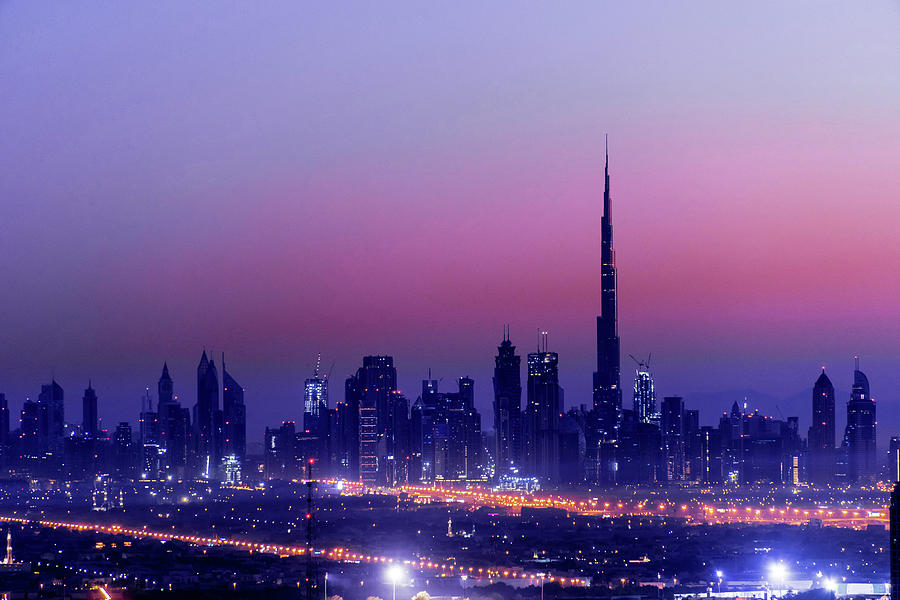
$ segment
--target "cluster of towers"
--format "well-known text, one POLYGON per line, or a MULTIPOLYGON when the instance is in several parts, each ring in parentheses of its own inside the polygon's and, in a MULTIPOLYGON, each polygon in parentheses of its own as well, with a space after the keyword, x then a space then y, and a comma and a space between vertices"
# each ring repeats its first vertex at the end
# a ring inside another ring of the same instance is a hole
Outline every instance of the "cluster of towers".
POLYGON ((855 482, 873 480, 880 474, 882 467, 877 458, 876 443, 876 408, 874 399, 870 395, 868 378, 859 368, 859 360, 857 356, 850 399, 847 404, 846 426, 840 445, 836 445, 835 402, 835 388, 823 369, 814 386, 812 404, 812 422, 808 436, 810 479, 815 482, 825 484, 840 480, 855 482))
MULTIPOLYGON (((526 405, 522 409, 521 361, 505 330, 494 364, 494 466, 497 476, 524 475, 552 483, 618 484, 692 480, 708 483, 797 483, 801 480, 822 484, 873 481, 881 471, 875 448, 875 404, 869 394, 869 382, 856 364, 851 398, 847 405, 847 424, 841 445, 835 446, 835 391, 823 370, 813 392, 813 423, 806 443, 799 437, 797 417, 780 420, 750 412, 735 403, 730 412, 723 414, 718 427, 699 425, 699 411, 686 409, 680 396, 667 396, 657 411, 656 394, 648 361, 636 361, 631 409, 623 409, 617 309, 616 273, 608 155, 607 151, 601 228, 601 314, 597 318, 597 368, 593 375, 593 404, 564 411, 558 379, 558 355, 547 350, 544 337, 538 352, 527 356, 528 377, 526 405)), ((900 479, 900 439, 891 445, 900 479)))
MULTIPOLYGON (((304 387, 302 429, 289 420, 265 432, 263 466, 266 478, 297 477, 304 462, 311 460, 334 476, 357 480, 372 486, 453 479, 524 478, 554 484, 607 485, 671 481, 796 483, 802 480, 819 484, 874 481, 883 467, 877 459, 875 405, 857 359, 844 434, 838 445, 835 434, 835 390, 823 368, 813 390, 812 424, 806 441, 799 436, 796 416, 781 420, 750 412, 736 402, 715 427, 699 425, 699 411, 686 409, 680 396, 666 396, 658 407, 649 361, 636 360, 631 408, 623 408, 617 305, 617 285, 608 156, 606 152, 601 226, 601 313, 597 318, 597 359, 591 404, 565 409, 559 378, 559 355, 549 350, 548 333, 542 332, 535 352, 526 354, 524 399, 520 360, 506 327, 494 363, 493 439, 483 435, 471 377, 459 377, 455 392, 439 391, 439 382, 429 375, 412 405, 399 388, 392 356, 365 356, 361 367, 345 381, 343 400, 329 409, 327 374, 320 374, 320 360, 304 387)), ((158 383, 155 409, 149 390, 143 401, 136 441, 128 423, 120 423, 112 434, 102 429, 97 409, 98 397, 90 382, 83 396, 83 419, 80 428, 66 423, 63 388, 55 381, 43 386, 37 400, 24 402, 20 429, 10 437, 8 406, 0 393, 0 453, 6 466, 36 474, 77 476, 102 472, 153 479, 164 477, 239 480, 247 456, 244 390, 221 363, 221 374, 204 350, 197 368, 197 395, 192 411, 180 404, 166 363, 158 383)), ((900 439, 892 442, 896 478, 900 480, 900 439)))
POLYGON ((267 478, 289 478, 297 475, 304 461, 314 460, 318 470, 336 477, 362 481, 368 486, 391 486, 409 482, 431 482, 444 479, 481 479, 483 475, 481 417, 474 405, 474 381, 466 376, 457 379, 457 392, 441 392, 438 379, 423 379, 421 394, 411 406, 408 399, 397 387, 397 371, 391 356, 364 356, 362 366, 344 382, 344 398, 333 408, 327 408, 327 378, 318 376, 318 368, 312 378, 306 380, 304 400, 304 424, 300 433, 292 421, 283 422, 279 428, 266 428, 264 470, 267 478))
POLYGON ((65 394, 61 385, 54 380, 43 386, 37 400, 26 400, 22 408, 19 429, 10 436, 8 407, 5 397, 0 393, 0 448, 5 469, 13 473, 79 479, 104 473, 123 478, 137 477, 147 479, 172 478, 238 479, 246 454, 246 417, 243 389, 225 368, 223 357, 221 383, 216 365, 204 351, 197 369, 197 400, 192 411, 180 404, 166 363, 157 384, 157 399, 155 404, 148 389, 143 399, 136 436, 129 422, 119 422, 112 432, 103 428, 98 411, 98 395, 90 383, 82 396, 82 421, 80 425, 67 423, 65 417, 65 394))

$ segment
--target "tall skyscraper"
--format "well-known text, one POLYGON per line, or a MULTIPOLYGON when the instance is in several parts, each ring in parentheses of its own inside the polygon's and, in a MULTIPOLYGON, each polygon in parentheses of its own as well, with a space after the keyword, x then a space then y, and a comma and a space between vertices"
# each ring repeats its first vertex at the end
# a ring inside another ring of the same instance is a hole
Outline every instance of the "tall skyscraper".
POLYGON ((527 404, 524 421, 526 470, 529 474, 551 482, 557 482, 559 478, 559 421, 563 408, 561 398, 561 391, 558 381, 558 354, 547 350, 547 338, 545 333, 542 338, 542 345, 538 352, 528 354, 527 404))
POLYGON ((605 166, 605 180, 603 210, 601 222, 601 315, 597 317, 597 369, 593 378, 593 402, 600 434, 607 439, 615 439, 620 417, 622 398, 620 383, 620 343, 617 324, 617 280, 613 239, 608 152, 607 148, 605 166))
POLYGON ((165 450, 163 458, 166 472, 179 479, 184 478, 190 452, 191 431, 190 410, 182 407, 174 393, 174 384, 165 361, 157 386, 158 396, 158 403, 157 407, 159 428, 159 443, 165 450))
POLYGON ((83 409, 82 432, 84 434, 93 437, 97 436, 99 426, 98 415, 98 399, 95 391, 89 381, 89 386, 85 390, 83 397, 83 409))
POLYGON ((244 389, 231 375, 226 369, 223 353, 222 358, 223 398, 224 456, 234 456, 240 463, 246 458, 246 410, 244 402, 244 389))
POLYGON ((661 407, 661 424, 666 466, 666 479, 671 480, 684 480, 685 450, 684 403, 682 398, 677 396, 664 397, 661 407))
POLYGON ((206 478, 214 478, 221 454, 220 450, 221 442, 218 434, 221 428, 222 418, 219 403, 218 373, 213 361, 209 360, 204 350, 197 371, 197 402, 194 407, 194 469, 197 474, 206 478))
POLYGON ((495 466, 497 475, 503 475, 520 466, 521 458, 521 397, 522 393, 521 378, 521 357, 515 353, 515 346, 510 343, 508 330, 504 327, 504 336, 495 359, 495 366, 493 379, 494 393, 494 425, 496 441, 495 466))
POLYGON ((61 454, 63 445, 65 425, 64 404, 64 392, 60 385, 53 379, 51 384, 43 385, 37 401, 39 409, 40 428, 39 433, 41 449, 46 452, 61 454))
POLYGON ((384 466, 384 459, 379 466, 379 443, 384 440, 391 414, 393 393, 396 389, 396 370, 393 364, 393 358, 389 356, 366 356, 363 360, 363 366, 357 371, 355 386, 359 395, 359 473, 361 481, 367 485, 378 485, 386 483, 388 474, 384 466))
POLYGON ((653 380, 649 370, 649 365, 643 362, 639 362, 636 372, 634 382, 633 408, 636 421, 640 423, 659 423, 659 418, 656 409, 656 403, 655 388, 653 380))
POLYGON ((344 400, 338 404, 337 408, 339 415, 340 430, 337 432, 339 437, 337 441, 338 464, 336 468, 337 472, 343 476, 353 480, 359 480, 359 455, 360 447, 359 432, 360 404, 361 390, 356 376, 352 375, 345 380, 345 389, 344 400))
POLYGON ((438 380, 431 380, 429 371, 429 379, 422 380, 422 393, 411 408, 411 444, 410 479, 418 482, 429 483, 435 480, 435 426, 439 419, 438 415, 440 396, 438 390, 438 380))
POLYGON ((821 372, 814 385, 812 399, 812 424, 809 429, 808 437, 809 459, 809 473, 810 479, 813 483, 824 484, 833 480, 835 471, 835 445, 836 441, 835 418, 835 393, 834 388, 823 367, 821 372))
POLYGON ((113 443, 112 470, 116 478, 133 478, 136 465, 133 444, 133 439, 132 428, 128 422, 120 422, 117 426, 114 432, 113 443))
POLYGON ((158 479, 162 471, 162 455, 160 439, 159 413, 153 410, 152 399, 148 387, 142 400, 142 408, 139 419, 139 425, 141 461, 141 479, 158 479))
POLYGON ((878 474, 878 467, 876 459, 876 410, 874 401, 870 395, 868 378, 859 369, 859 358, 855 357, 854 381, 847 407, 848 471, 850 481, 871 480, 878 474))
POLYGON ((321 354, 319 355, 314 372, 313 377, 306 379, 304 385, 304 406, 303 423, 305 433, 319 436, 323 436, 328 407, 328 382, 326 377, 320 377, 319 372, 321 354))

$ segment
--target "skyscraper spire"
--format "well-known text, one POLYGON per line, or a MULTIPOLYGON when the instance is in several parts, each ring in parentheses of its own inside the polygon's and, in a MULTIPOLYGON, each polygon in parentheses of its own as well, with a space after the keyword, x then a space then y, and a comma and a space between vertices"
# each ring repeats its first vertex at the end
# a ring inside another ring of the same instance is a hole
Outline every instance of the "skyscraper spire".
POLYGON ((617 326, 617 294, 616 287, 617 279, 613 238, 609 168, 608 138, 607 138, 605 162, 603 212, 601 220, 601 313, 597 320, 597 370, 594 374, 593 399, 600 429, 604 437, 614 439, 621 409, 620 364, 620 345, 617 326))

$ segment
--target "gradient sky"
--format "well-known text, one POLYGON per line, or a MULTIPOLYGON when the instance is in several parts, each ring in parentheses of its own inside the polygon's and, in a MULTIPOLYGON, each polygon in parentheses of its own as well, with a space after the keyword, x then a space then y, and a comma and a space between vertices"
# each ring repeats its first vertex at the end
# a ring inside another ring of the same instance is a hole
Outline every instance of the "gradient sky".
POLYGON ((628 354, 652 355, 658 395, 680 394, 711 424, 727 406, 709 397, 741 399, 740 389, 759 390, 755 405, 772 414, 799 415, 804 432, 811 412, 806 393, 824 363, 838 389, 840 427, 855 353, 859 353, 880 408, 879 442, 900 431, 900 318, 900 6, 897 2, 629 3, 326 3, 268 2, 40 3, 0 2, 0 385, 14 411, 54 375, 66 390, 68 420, 80 423, 82 390, 92 377, 105 423, 136 419, 142 393, 168 359, 178 395, 190 406, 195 402, 195 370, 201 350, 225 353, 231 372, 245 386, 251 439, 259 442, 263 425, 301 416, 302 383, 321 350, 326 367, 334 361, 332 402, 343 395, 343 379, 369 353, 393 354, 402 388, 413 398, 429 366, 449 389, 457 376, 473 375, 486 429, 490 424, 492 358, 506 322, 520 351, 536 347, 538 328, 549 329, 552 349, 559 352, 566 405, 589 403, 599 300, 599 238, 604 133, 609 133, 625 383, 631 375, 628 354))

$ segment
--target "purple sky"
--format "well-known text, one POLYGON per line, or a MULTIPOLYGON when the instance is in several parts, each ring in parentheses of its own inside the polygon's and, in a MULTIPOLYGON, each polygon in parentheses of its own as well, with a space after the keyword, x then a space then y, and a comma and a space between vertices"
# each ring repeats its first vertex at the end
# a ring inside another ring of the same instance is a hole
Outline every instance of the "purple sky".
POLYGON ((246 387, 252 440, 266 424, 301 416, 300 391, 319 351, 333 368, 332 401, 363 354, 391 353, 403 388, 413 399, 428 366, 451 387, 456 376, 472 375, 488 427, 492 360, 505 321, 523 352, 536 346, 538 328, 549 329, 552 349, 559 352, 567 405, 589 402, 599 295, 599 230, 604 132, 610 135, 624 379, 630 378, 628 354, 652 354, 658 395, 681 394, 710 423, 726 406, 703 397, 727 390, 759 389, 761 409, 799 415, 806 430, 810 402, 784 402, 811 385, 824 363, 838 388, 841 425, 854 353, 859 353, 879 404, 881 442, 900 430, 896 407, 900 385, 900 76, 900 6, 896 2, 698 3, 567 3, 553 6, 415 3, 359 4, 172 2, 143 5, 11 2, 0 5, 0 332, 0 384, 14 411, 54 374, 66 390, 68 420, 80 422, 80 392, 92 377, 106 424, 136 417, 144 387, 154 384, 166 359, 183 402, 195 402, 195 367, 202 349, 226 354, 233 375, 246 387))

